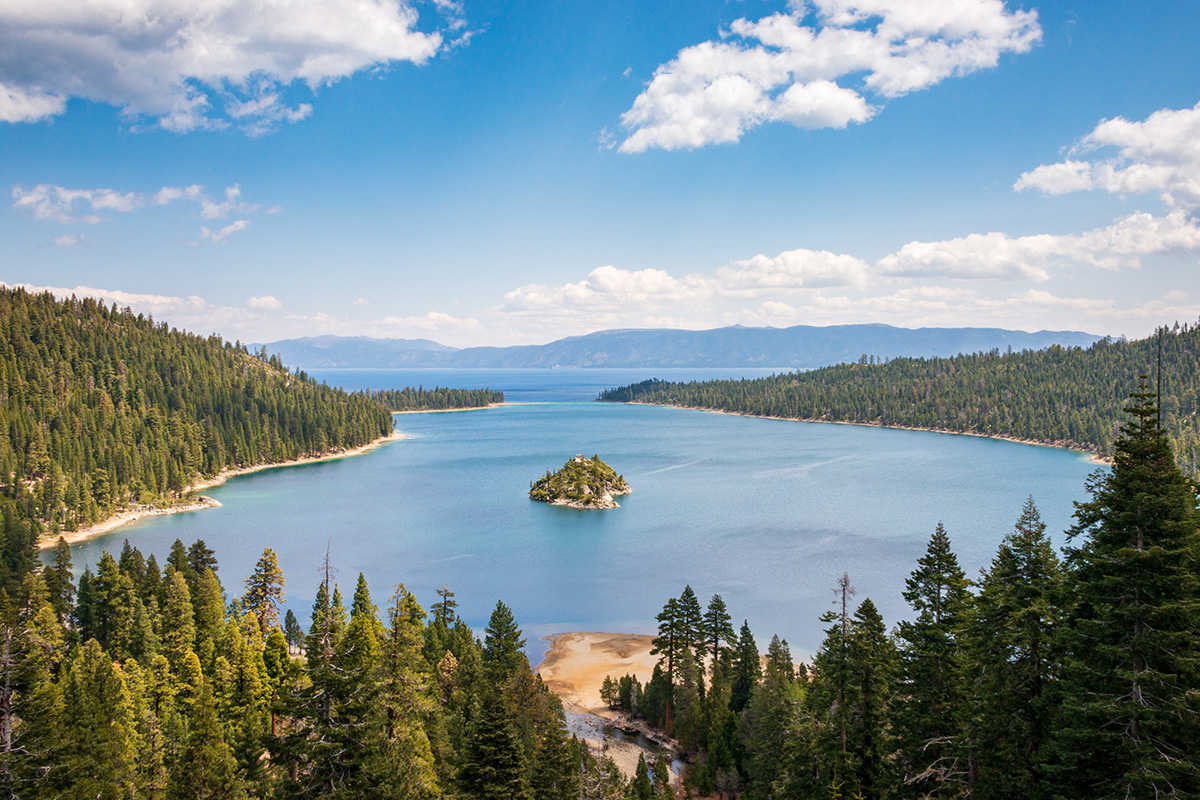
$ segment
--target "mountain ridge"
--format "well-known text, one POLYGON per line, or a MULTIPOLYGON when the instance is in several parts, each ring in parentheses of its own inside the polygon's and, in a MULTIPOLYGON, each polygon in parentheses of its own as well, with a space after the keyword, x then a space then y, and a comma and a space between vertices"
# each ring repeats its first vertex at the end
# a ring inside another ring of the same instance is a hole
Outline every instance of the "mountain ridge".
POLYGON ((680 329, 612 329, 559 339, 545 344, 456 348, 428 340, 325 336, 280 340, 262 345, 292 368, 560 368, 583 367, 641 368, 706 367, 767 367, 812 368, 855 361, 861 358, 941 357, 999 349, 1040 350, 1053 345, 1086 347, 1105 337, 1076 331, 1020 331, 997 328, 901 328, 879 323, 819 327, 802 325, 785 328, 733 326, 696 331, 680 329))

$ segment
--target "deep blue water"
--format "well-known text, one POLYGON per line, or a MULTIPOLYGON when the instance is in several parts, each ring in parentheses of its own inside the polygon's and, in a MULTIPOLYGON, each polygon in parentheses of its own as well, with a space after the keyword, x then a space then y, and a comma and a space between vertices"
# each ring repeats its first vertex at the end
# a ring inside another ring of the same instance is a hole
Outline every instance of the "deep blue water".
MULTIPOLYGON (((75 565, 94 564, 103 549, 118 553, 126 537, 162 562, 173 541, 203 539, 216 551, 226 592, 236 594, 265 546, 274 548, 287 577, 290 605, 306 626, 326 549, 348 599, 361 570, 381 610, 399 581, 430 605, 442 583, 453 588, 467 622, 481 628, 499 598, 511 606, 531 642, 545 633, 570 630, 651 631, 664 602, 690 584, 705 605, 712 593, 721 593, 738 625, 746 618, 763 646, 774 632, 789 640, 797 656, 813 652, 823 637, 818 617, 831 607, 833 582, 846 570, 860 600, 870 595, 890 626, 908 614, 900 592, 938 521, 944 522, 964 569, 975 576, 1016 521, 1026 497, 1032 494, 1058 544, 1092 465, 1079 453, 965 436, 748 418, 698 411, 584 402, 603 387, 649 377, 624 370, 525 370, 440 373, 351 371, 318 375, 351 388, 434 383, 506 389, 510 400, 566 397, 574 402, 542 402, 463 412, 397 415, 397 426, 410 437, 354 458, 261 471, 208 491, 222 508, 145 520, 75 547, 75 565), (627 478, 633 489, 613 511, 580 511, 528 500, 529 482, 577 453, 598 454, 627 478)), ((542 650, 530 647, 535 664, 542 650)))

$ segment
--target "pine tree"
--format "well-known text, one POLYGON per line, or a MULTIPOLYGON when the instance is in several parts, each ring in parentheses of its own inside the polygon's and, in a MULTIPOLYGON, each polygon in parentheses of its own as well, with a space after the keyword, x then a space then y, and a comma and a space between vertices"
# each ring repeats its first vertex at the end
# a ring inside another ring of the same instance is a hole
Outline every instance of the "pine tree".
POLYGON ((523 651, 525 641, 509 607, 501 601, 498 601, 485 630, 483 657, 491 675, 502 682, 507 682, 520 668, 528 669, 528 663, 523 651))
POLYGON ((1055 692, 1060 670, 1059 639, 1064 586, 1062 570, 1032 497, 1028 499, 1013 531, 1006 536, 989 568, 983 573, 970 619, 968 654, 971 696, 975 698, 971 740, 977 775, 971 794, 984 800, 1019 796, 1033 799, 1046 796, 1044 762, 1056 705, 1055 692))
POLYGON ((1054 774, 1059 792, 1066 796, 1194 796, 1200 793, 1200 768, 1194 756, 1200 749, 1200 705, 1195 688, 1200 685, 1200 558, 1196 485, 1181 474, 1160 423, 1156 399, 1143 380, 1126 409, 1130 417, 1116 442, 1112 471, 1095 473, 1089 481, 1090 500, 1077 505, 1075 524, 1068 536, 1082 542, 1068 551, 1068 566, 1076 589, 1068 620, 1062 725, 1056 734, 1054 774))
POLYGON ((704 614, 702 628, 706 646, 713 663, 720 659, 722 644, 733 646, 737 641, 737 635, 732 626, 731 618, 721 595, 714 593, 704 614))
POLYGON ((416 800, 438 797, 439 789, 433 754, 424 723, 437 707, 431 696, 428 669, 421 652, 424 611, 402 584, 397 586, 388 609, 389 626, 382 642, 378 673, 377 701, 370 711, 370 729, 366 737, 366 783, 374 797, 416 800))
POLYGON ((769 644, 766 667, 762 681, 741 719, 741 737, 745 750, 745 767, 748 778, 748 787, 758 796, 769 796, 773 785, 780 773, 782 753, 802 690, 796 680, 795 671, 788 645, 776 635, 769 644))
POLYGON ((245 579, 246 590, 243 596, 243 606, 252 611, 258 616, 261 629, 266 632, 279 623, 279 606, 284 600, 284 588, 286 581, 282 570, 279 566, 276 553, 269 547, 264 550, 256 564, 253 573, 245 579))
POLYGON ((688 632, 678 600, 671 597, 656 618, 658 622, 658 634, 653 640, 652 655, 659 655, 658 665, 665 668, 666 690, 664 714, 665 726, 670 730, 674 716, 674 689, 676 681, 676 670, 683 649, 689 646, 688 632))
POLYGON ((509 716, 507 701, 496 686, 484 687, 478 713, 472 722, 465 744, 459 776, 459 787, 466 796, 480 800, 527 800, 530 795, 526 774, 525 758, 519 737, 509 716))
POLYGON ((730 710, 736 714, 741 713, 748 704, 761 679, 761 661, 757 646, 747 621, 744 620, 737 639, 730 699, 730 710))
POLYGON ((968 776, 962 737, 968 717, 963 640, 970 599, 967 580, 953 552, 945 528, 938 523, 925 552, 907 581, 903 596, 917 614, 916 619, 899 625, 901 678, 902 685, 896 715, 907 782, 922 796, 948 796, 959 793, 968 776))
POLYGON ((894 790, 895 770, 890 758, 894 748, 891 719, 891 703, 896 671, 896 650, 886 634, 883 621, 872 601, 867 597, 856 611, 850 631, 848 654, 851 690, 849 694, 850 716, 848 751, 851 757, 851 771, 845 776, 856 792, 854 796, 870 800, 889 797, 894 790))

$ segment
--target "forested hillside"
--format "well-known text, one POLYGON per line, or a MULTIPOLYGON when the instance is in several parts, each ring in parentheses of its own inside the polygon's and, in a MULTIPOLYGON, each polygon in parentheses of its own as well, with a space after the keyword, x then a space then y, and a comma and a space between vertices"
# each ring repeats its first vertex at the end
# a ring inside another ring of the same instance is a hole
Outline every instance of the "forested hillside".
POLYGON ((1154 395, 1143 386, 1134 394, 1114 452, 1114 467, 1097 474, 1077 512, 1064 558, 1057 556, 1031 497, 987 568, 972 582, 958 564, 950 532, 937 524, 902 593, 913 612, 891 632, 870 598, 857 598, 849 575, 837 581, 824 641, 809 663, 795 664, 786 641, 773 637, 763 660, 747 622, 738 631, 720 594, 704 610, 691 586, 664 605, 653 646, 660 663, 644 683, 631 674, 605 681, 603 697, 673 737, 683 758, 682 787, 666 783, 672 771, 665 758, 625 781, 609 760, 568 735, 561 704, 529 668, 521 630, 507 605, 497 602, 481 641, 458 615, 452 590, 442 587, 429 615, 401 583, 380 612, 361 574, 348 605, 327 561, 305 630, 291 610, 280 620, 285 581, 274 552, 266 548, 239 596, 221 585, 215 554, 201 542, 174 545, 162 564, 127 544, 118 559, 107 553, 75 582, 70 547, 61 538, 52 564, 10 576, 0 596, 0 795, 26 798, 390 798, 488 800, 668 800, 696 796, 764 800, 984 798, 1136 798, 1200 796, 1200 725, 1194 696, 1200 683, 1197 486, 1181 474, 1158 423, 1154 395))
POLYGON ((1132 397, 1129 419, 1114 447, 1114 467, 1094 477, 1087 502, 1079 503, 1064 559, 1056 555, 1033 498, 1028 500, 987 568, 971 580, 958 563, 950 532, 937 523, 902 592, 912 614, 891 630, 869 597, 857 597, 849 575, 836 581, 823 644, 808 663, 795 664, 786 641, 773 637, 764 664, 747 623, 737 633, 723 597, 715 594, 705 611, 691 586, 663 606, 654 645, 660 663, 644 686, 634 675, 608 676, 603 691, 610 704, 670 732, 693 763, 688 777, 695 796, 771 800, 984 798, 988 799, 1200 797, 1200 723, 1194 698, 1200 683, 1200 601, 1196 598, 1199 549, 1196 484, 1181 474, 1158 424, 1154 395, 1143 387, 1132 397))
MULTIPOLYGON (((1044 350, 1002 353, 995 351, 945 358, 900 358, 875 364, 869 357, 857 363, 755 379, 696 382, 680 384, 652 380, 603 392, 599 400, 674 405, 764 416, 935 429, 1039 441, 1110 455, 1121 417, 1122 400, 1141 374, 1156 376, 1159 336, 1133 341, 1103 340, 1087 348, 1053 346, 1044 350)), ((1200 327, 1184 325, 1162 330, 1162 422, 1182 468, 1192 476, 1200 475, 1200 421, 1197 404, 1200 393, 1200 327)))
POLYGON ((230 468, 277 462, 363 445, 391 432, 389 410, 371 397, 350 395, 287 371, 277 359, 221 340, 177 331, 160 322, 88 299, 59 301, 52 296, 4 288, 0 292, 0 472, 5 514, 55 530, 83 527, 132 502, 160 502, 183 491, 193 480, 230 468))
POLYGON ((479 408, 504 402, 504 392, 487 389, 459 389, 439 387, 428 390, 421 387, 407 387, 403 389, 373 390, 366 390, 363 394, 382 403, 393 411, 411 411, 479 408))

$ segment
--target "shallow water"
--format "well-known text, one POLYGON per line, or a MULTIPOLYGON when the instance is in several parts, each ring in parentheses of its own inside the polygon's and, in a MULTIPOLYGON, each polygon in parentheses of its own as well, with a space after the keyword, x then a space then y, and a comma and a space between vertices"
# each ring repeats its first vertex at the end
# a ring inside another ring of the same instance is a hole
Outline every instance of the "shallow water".
MULTIPOLYGON (((549 402, 456 413, 398 415, 397 426, 410 437, 350 459, 261 471, 205 492, 224 504, 219 509, 147 519, 74 547, 75 565, 94 564, 104 548, 117 553, 126 537, 162 563, 173 541, 202 539, 216 551, 226 592, 238 593, 264 546, 273 548, 288 579, 288 601, 305 627, 326 550, 348 601, 359 572, 366 574, 377 606, 385 608, 395 583, 402 582, 428 605, 442 583, 454 590, 466 621, 481 629, 499 599, 511 606, 529 641, 529 656, 536 665, 547 645, 536 638, 551 631, 586 630, 652 632, 663 603, 689 583, 705 605, 714 592, 722 595, 737 625, 747 618, 763 647, 774 632, 789 640, 796 656, 811 654, 823 637, 819 616, 831 607, 833 582, 846 570, 860 600, 870 595, 890 626, 908 614, 900 592, 936 524, 941 520, 969 577, 989 561, 1032 493, 1053 533, 1064 531, 1092 465, 1079 453, 973 437, 850 426, 756 419, 689 410, 576 402, 549 402), (617 510, 581 511, 528 500, 529 482, 577 453, 598 455, 624 475, 634 489, 617 510)), ((542 383, 523 391, 492 382, 492 387, 573 399, 639 377, 608 370, 516 370, 469 376, 477 387, 481 378, 542 383)), ((339 382, 351 388, 411 379, 412 372, 369 375, 376 383, 339 382)))

